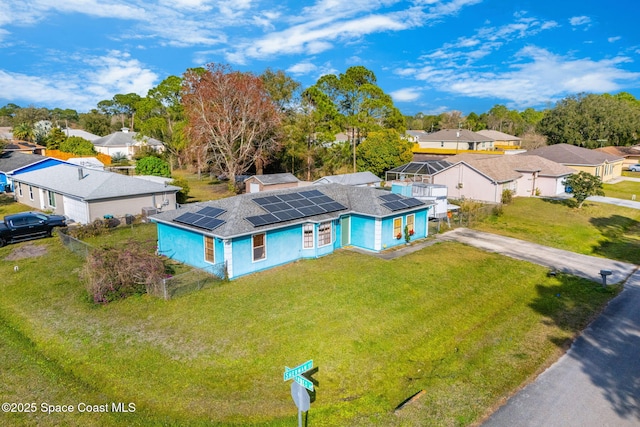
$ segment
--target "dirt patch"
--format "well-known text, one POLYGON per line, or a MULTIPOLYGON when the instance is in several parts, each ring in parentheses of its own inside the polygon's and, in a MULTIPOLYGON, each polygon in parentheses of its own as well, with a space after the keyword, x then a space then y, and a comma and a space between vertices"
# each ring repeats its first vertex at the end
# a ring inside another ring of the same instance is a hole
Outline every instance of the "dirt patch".
POLYGON ((35 245, 31 243, 28 243, 13 250, 4 260, 11 261, 35 257, 43 255, 47 253, 47 248, 44 246, 35 245))

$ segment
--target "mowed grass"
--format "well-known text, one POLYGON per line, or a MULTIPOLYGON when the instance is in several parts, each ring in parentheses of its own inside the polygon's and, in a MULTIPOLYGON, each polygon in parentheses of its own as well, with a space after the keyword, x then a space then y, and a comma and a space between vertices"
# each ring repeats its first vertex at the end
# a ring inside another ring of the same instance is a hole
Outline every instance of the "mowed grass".
POLYGON ((533 198, 515 198, 513 203, 506 207, 502 215, 489 217, 486 221, 475 224, 474 228, 484 231, 496 233, 578 253, 615 259, 640 265, 640 210, 587 201, 580 210, 565 202, 533 198))
POLYGON ((83 259, 68 253, 55 238, 0 247, 0 338, 9 337, 0 347, 5 364, 0 365, 3 382, 1 400, 58 404, 134 402, 137 412, 126 414, 0 414, 1 423, 15 425, 244 425, 294 426, 297 414, 290 395, 289 383, 282 380, 284 369, 312 359, 317 369, 315 398, 308 416, 308 426, 468 425, 557 358, 567 344, 618 290, 568 276, 547 277, 547 269, 454 243, 440 243, 391 262, 345 250, 316 260, 301 261, 168 301, 147 296, 135 297, 105 306, 90 305, 83 285, 77 282, 83 259), (14 261, 5 260, 14 250, 28 244, 46 246, 46 256, 14 261), (394 407, 419 390, 427 391, 421 399, 395 414, 394 407))
MULTIPOLYGON (((640 182, 632 181, 622 181, 615 184, 603 184, 603 188, 606 196, 628 200, 633 199, 635 195, 639 202, 640 200, 640 182)), ((640 178, 640 173, 637 173, 639 178, 640 178)))
POLYGON ((234 195, 234 193, 230 192, 226 182, 221 182, 216 179, 211 177, 207 174, 201 174, 200 178, 197 174, 182 170, 177 169, 172 172, 172 178, 184 178, 188 183, 190 188, 187 203, 200 202, 228 197, 234 195))

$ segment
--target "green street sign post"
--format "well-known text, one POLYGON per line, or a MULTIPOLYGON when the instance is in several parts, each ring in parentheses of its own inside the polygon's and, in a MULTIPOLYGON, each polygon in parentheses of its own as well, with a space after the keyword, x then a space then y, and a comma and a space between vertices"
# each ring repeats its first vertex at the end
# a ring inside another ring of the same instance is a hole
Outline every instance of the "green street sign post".
POLYGON ((285 371, 283 377, 284 381, 291 379, 295 380, 292 382, 291 389, 292 397, 298 409, 298 421, 299 427, 302 427, 302 411, 308 412, 310 400, 309 396, 305 388, 310 391, 314 391, 313 382, 301 375, 312 369, 314 361, 310 360, 294 368, 289 368, 285 366, 285 371))

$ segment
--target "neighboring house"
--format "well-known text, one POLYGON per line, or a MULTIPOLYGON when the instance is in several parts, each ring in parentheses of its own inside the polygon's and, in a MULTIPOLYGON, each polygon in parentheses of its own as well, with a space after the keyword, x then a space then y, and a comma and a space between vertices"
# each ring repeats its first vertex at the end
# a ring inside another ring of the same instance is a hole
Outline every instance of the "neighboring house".
POLYGON ((434 174, 453 165, 451 163, 441 159, 437 160, 414 161, 397 167, 390 170, 385 173, 385 182, 397 181, 407 181, 429 183, 433 182, 432 177, 434 174))
POLYGON ((46 147, 35 143, 23 141, 11 140, 3 147, 3 152, 21 152, 27 154, 31 154, 44 155, 46 152, 46 147))
POLYGON ((146 208, 151 207, 159 210, 176 208, 176 193, 181 188, 114 173, 85 168, 67 164, 60 164, 41 169, 21 172, 10 175, 14 182, 16 200, 21 203, 42 210, 49 210, 56 214, 64 215, 73 221, 83 224, 108 216, 122 217, 128 214, 135 215, 139 214, 146 208))
POLYGON ((235 278, 298 260, 323 256, 347 246, 378 252, 388 248, 404 244, 404 227, 414 230, 412 239, 427 237, 428 231, 428 212, 432 206, 417 200, 370 187, 355 187, 336 184, 328 184, 296 189, 275 190, 266 194, 247 193, 229 198, 183 206, 179 209, 150 216, 151 221, 157 223, 159 254, 202 269, 225 264, 228 278, 235 278))
POLYGON ((640 163, 640 145, 636 145, 632 146, 611 146, 594 149, 597 151, 618 157, 624 158, 622 167, 625 171, 629 166, 640 163))
POLYGON ((554 144, 516 155, 519 156, 536 155, 567 166, 579 172, 583 171, 599 177, 604 183, 621 176, 624 157, 568 144, 554 144))
POLYGON ((334 183, 353 186, 363 186, 380 187, 382 180, 374 174, 368 171, 361 172, 345 174, 325 176, 313 182, 313 184, 325 184, 334 183))
POLYGON ((533 196, 552 197, 557 197, 565 192, 565 181, 567 177, 574 173, 573 169, 538 156, 507 156, 495 155, 480 156, 469 154, 464 154, 445 158, 455 166, 434 175, 434 183, 448 186, 449 197, 459 199, 464 197, 476 200, 497 203, 501 202, 503 190, 511 190, 516 197, 529 197, 533 196))
POLYGON ((138 136, 137 132, 132 132, 127 128, 122 128, 122 130, 92 141, 97 152, 105 154, 109 156, 122 155, 130 160, 134 155, 145 147, 160 153, 164 151, 165 148, 163 143, 156 139, 144 136, 138 136))
POLYGON ((477 132, 477 133, 486 137, 490 138, 494 140, 494 146, 497 148, 519 148, 521 144, 521 138, 498 131, 494 130, 481 130, 477 132))
POLYGON ((458 210, 459 206, 448 204, 448 189, 446 185, 429 184, 418 182, 392 182, 392 193, 400 194, 433 204, 433 208, 429 212, 429 218, 445 218, 450 210, 458 210))
POLYGON ((301 181, 291 173, 277 173, 275 174, 254 175, 244 180, 245 190, 248 193, 253 193, 257 192, 287 188, 298 187, 301 181))
POLYGON ((14 188, 11 176, 17 173, 40 169, 55 165, 64 164, 65 162, 61 160, 43 156, 36 154, 29 154, 21 152, 15 152, 9 151, 0 153, 0 191, 12 192, 14 188))
POLYGON ((410 138, 415 141, 414 152, 446 152, 450 154, 467 151, 490 151, 494 149, 494 139, 465 129, 445 129, 431 133, 424 133, 421 131, 410 131, 410 138))
POLYGON ((93 142, 101 138, 100 136, 90 133, 81 129, 76 129, 66 128, 62 130, 68 138, 69 137, 73 136, 80 137, 91 142, 93 142))

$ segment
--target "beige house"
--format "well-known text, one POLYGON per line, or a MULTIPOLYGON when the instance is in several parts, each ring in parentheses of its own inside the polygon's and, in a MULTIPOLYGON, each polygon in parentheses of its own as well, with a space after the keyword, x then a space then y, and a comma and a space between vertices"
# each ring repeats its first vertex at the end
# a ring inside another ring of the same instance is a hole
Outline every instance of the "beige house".
POLYGON ((625 171, 629 166, 640 163, 640 145, 636 145, 632 146, 611 146, 594 149, 597 151, 618 157, 624 158, 622 167, 625 171))
POLYGON ((291 173, 277 173, 275 174, 254 175, 244 180, 245 188, 245 192, 250 193, 288 188, 294 187, 298 187, 301 181, 291 173))
POLYGON ((592 150, 581 147, 568 144, 554 144, 516 155, 519 156, 536 155, 569 167, 579 172, 583 171, 596 176, 600 177, 603 182, 607 182, 612 180, 621 176, 624 161, 624 157, 596 150, 592 150))
POLYGON ((181 188, 165 184, 119 174, 65 164, 60 164, 13 175, 14 193, 17 201, 28 206, 62 215, 80 224, 86 224, 106 216, 121 217, 141 214, 143 210, 149 208, 159 211, 177 209, 176 194, 181 188))
POLYGON ((432 153, 444 152, 451 154, 468 151, 489 151, 494 150, 494 139, 465 129, 444 129, 430 134, 423 131, 407 131, 406 136, 408 139, 416 144, 413 152, 434 152, 432 153))
POLYGON ((481 130, 477 132, 477 133, 486 137, 494 140, 494 145, 498 148, 519 148, 521 144, 521 138, 498 131, 494 130, 481 130))
POLYGON ((122 128, 122 130, 94 140, 92 142, 96 151, 105 154, 109 156, 120 155, 130 159, 138 152, 146 148, 160 153, 164 152, 165 147, 163 143, 156 139, 144 136, 139 136, 138 133, 130 131, 128 128, 122 128))

